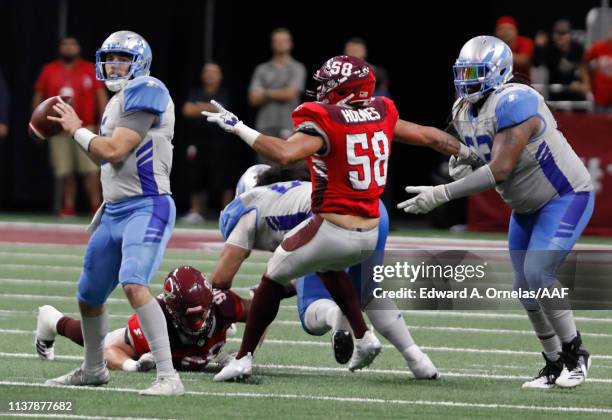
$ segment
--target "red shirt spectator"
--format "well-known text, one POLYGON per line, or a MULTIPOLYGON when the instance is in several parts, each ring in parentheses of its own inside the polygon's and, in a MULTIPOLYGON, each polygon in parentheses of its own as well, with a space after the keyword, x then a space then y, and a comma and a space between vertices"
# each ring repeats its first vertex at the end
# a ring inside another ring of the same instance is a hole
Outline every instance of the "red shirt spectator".
POLYGON ((92 126, 97 124, 96 115, 96 90, 105 88, 101 82, 96 79, 95 72, 95 68, 93 63, 79 58, 74 61, 69 67, 62 60, 56 60, 45 65, 42 70, 38 78, 34 87, 34 91, 42 93, 43 99, 57 95, 68 96, 72 97, 72 105, 79 116, 83 121, 83 126, 92 126))
POLYGON ((528 78, 530 77, 531 61, 534 49, 534 43, 530 38, 519 35, 516 20, 510 16, 502 16, 497 20, 496 25, 495 36, 503 40, 511 49, 513 53, 513 59, 514 73, 519 73, 528 78))
POLYGON ((594 97, 594 101, 598 106, 605 107, 612 107, 612 37, 607 40, 594 43, 585 55, 585 60, 590 64, 591 76, 591 87, 594 97))

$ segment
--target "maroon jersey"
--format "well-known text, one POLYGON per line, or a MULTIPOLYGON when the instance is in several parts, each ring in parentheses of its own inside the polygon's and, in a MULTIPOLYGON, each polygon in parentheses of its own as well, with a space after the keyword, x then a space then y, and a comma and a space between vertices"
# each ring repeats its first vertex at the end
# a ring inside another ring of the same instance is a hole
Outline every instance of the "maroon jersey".
POLYGON ((325 142, 324 150, 308 159, 312 183, 312 209, 314 213, 328 212, 361 216, 374 218, 379 216, 379 206, 378 201, 386 186, 388 160, 391 150, 391 142, 399 116, 393 101, 384 97, 374 97, 367 106, 357 108, 341 105, 330 105, 317 102, 302 103, 292 114, 295 130, 321 136, 325 142))
MULTIPOLYGON (((160 295, 156 298, 162 309, 166 318, 173 362, 176 368, 181 368, 181 360, 185 357, 198 357, 204 359, 206 363, 216 356, 226 341, 226 332, 231 324, 243 319, 244 309, 240 299, 233 291, 215 289, 211 314, 212 320, 210 328, 197 336, 186 334, 176 328, 170 316, 160 295)), ((137 315, 135 313, 128 319, 128 329, 134 349, 138 357, 150 351, 148 343, 141 329, 137 315)))

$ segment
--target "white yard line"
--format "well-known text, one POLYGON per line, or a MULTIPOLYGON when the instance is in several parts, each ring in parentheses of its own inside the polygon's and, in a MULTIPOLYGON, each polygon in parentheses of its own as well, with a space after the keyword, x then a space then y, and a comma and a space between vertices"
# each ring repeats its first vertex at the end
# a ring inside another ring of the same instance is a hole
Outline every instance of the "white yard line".
MULTIPOLYGON (((612 408, 601 408, 566 406, 550 406, 474 403, 454 401, 416 400, 372 398, 300 394, 261 393, 249 392, 221 392, 199 391, 187 391, 186 395, 238 398, 257 398, 337 402, 361 404, 371 404, 431 406, 437 406, 457 408, 484 409, 490 410, 503 409, 523 411, 575 413, 612 414, 612 408)), ((76 391, 91 392, 109 392, 136 393, 141 390, 130 388, 106 387, 57 387, 66 388, 76 391)), ((42 384, 13 381, 0 381, 0 385, 49 388, 49 386, 42 384)))
MULTIPOLYGON (((471 328, 463 327, 441 326, 430 326, 410 325, 409 330, 440 331, 455 333, 495 334, 502 335, 507 334, 514 335, 533 336, 535 332, 528 330, 506 329, 471 328)), ((581 332, 581 336, 586 337, 607 339, 612 338, 612 334, 602 333, 597 333, 581 332)), ((285 320, 277 320, 272 323, 279 325, 301 326, 301 321, 285 320)), ((22 331, 23 333, 32 332, 27 330, 9 330, 12 331, 22 331)), ((233 290, 249 290, 246 288, 236 288, 233 290)), ((0 333, 10 331, 6 330, 0 329, 0 333)))
MULTIPOLYGON (((499 354, 522 357, 525 356, 541 358, 541 352, 519 350, 499 349, 466 348, 462 348, 439 346, 419 346, 422 350, 435 352, 452 353, 489 354, 499 354)), ((326 341, 304 340, 289 340, 266 338, 265 343, 269 345, 294 346, 319 347, 328 347, 331 345, 326 341)), ((19 330, 13 330, 8 329, 4 330, 0 330, 0 333, 20 335, 33 335, 35 331, 19 330)), ((612 360, 612 355, 601 354, 592 355, 593 360, 612 360)), ((228 342, 241 344, 242 339, 233 337, 226 340, 228 342)), ((383 348, 392 350, 396 349, 391 345, 387 344, 383 344, 383 348)), ((11 353, 0 353, 0 356, 6 354, 11 353)))

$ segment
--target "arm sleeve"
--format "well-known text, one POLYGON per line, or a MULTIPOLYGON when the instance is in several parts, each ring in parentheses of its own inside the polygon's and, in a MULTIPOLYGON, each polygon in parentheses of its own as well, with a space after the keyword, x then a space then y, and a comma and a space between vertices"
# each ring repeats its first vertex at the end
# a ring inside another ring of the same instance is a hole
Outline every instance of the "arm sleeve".
POLYGON ((158 117, 151 113, 143 111, 133 111, 131 112, 124 112, 120 117, 117 123, 116 127, 122 127, 130 129, 137 132, 143 139, 149 130, 153 125, 158 117))
POLYGON ((256 211, 251 211, 242 216, 225 242, 248 250, 253 249, 254 245, 256 229, 256 211))

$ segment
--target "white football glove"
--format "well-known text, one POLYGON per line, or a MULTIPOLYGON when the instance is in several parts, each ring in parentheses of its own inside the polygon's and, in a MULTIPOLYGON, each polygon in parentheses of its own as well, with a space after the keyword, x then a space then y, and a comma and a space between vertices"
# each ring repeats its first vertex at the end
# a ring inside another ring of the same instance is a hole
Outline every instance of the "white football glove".
POLYGON ((236 129, 239 124, 243 124, 241 120, 237 116, 231 112, 227 110, 219 103, 212 99, 211 103, 217 110, 217 112, 202 111, 201 114, 206 117, 207 121, 212 123, 216 123, 220 127, 226 131, 232 133, 236 133, 236 129))
POLYGON ((449 201, 444 185, 438 185, 436 186, 419 186, 413 187, 409 186, 404 189, 408 193, 415 193, 419 195, 405 201, 401 202, 397 205, 397 208, 402 209, 407 213, 420 214, 429 212, 444 203, 449 201))
POLYGON ((153 356, 151 352, 147 352, 142 355, 137 362, 137 371, 142 372, 146 372, 155 368, 156 364, 153 356))
POLYGON ((449 169, 449 174, 454 180, 458 180, 468 175, 473 172, 472 166, 463 162, 462 158, 458 158, 455 156, 451 156, 449 160, 449 164, 448 171, 449 169))

